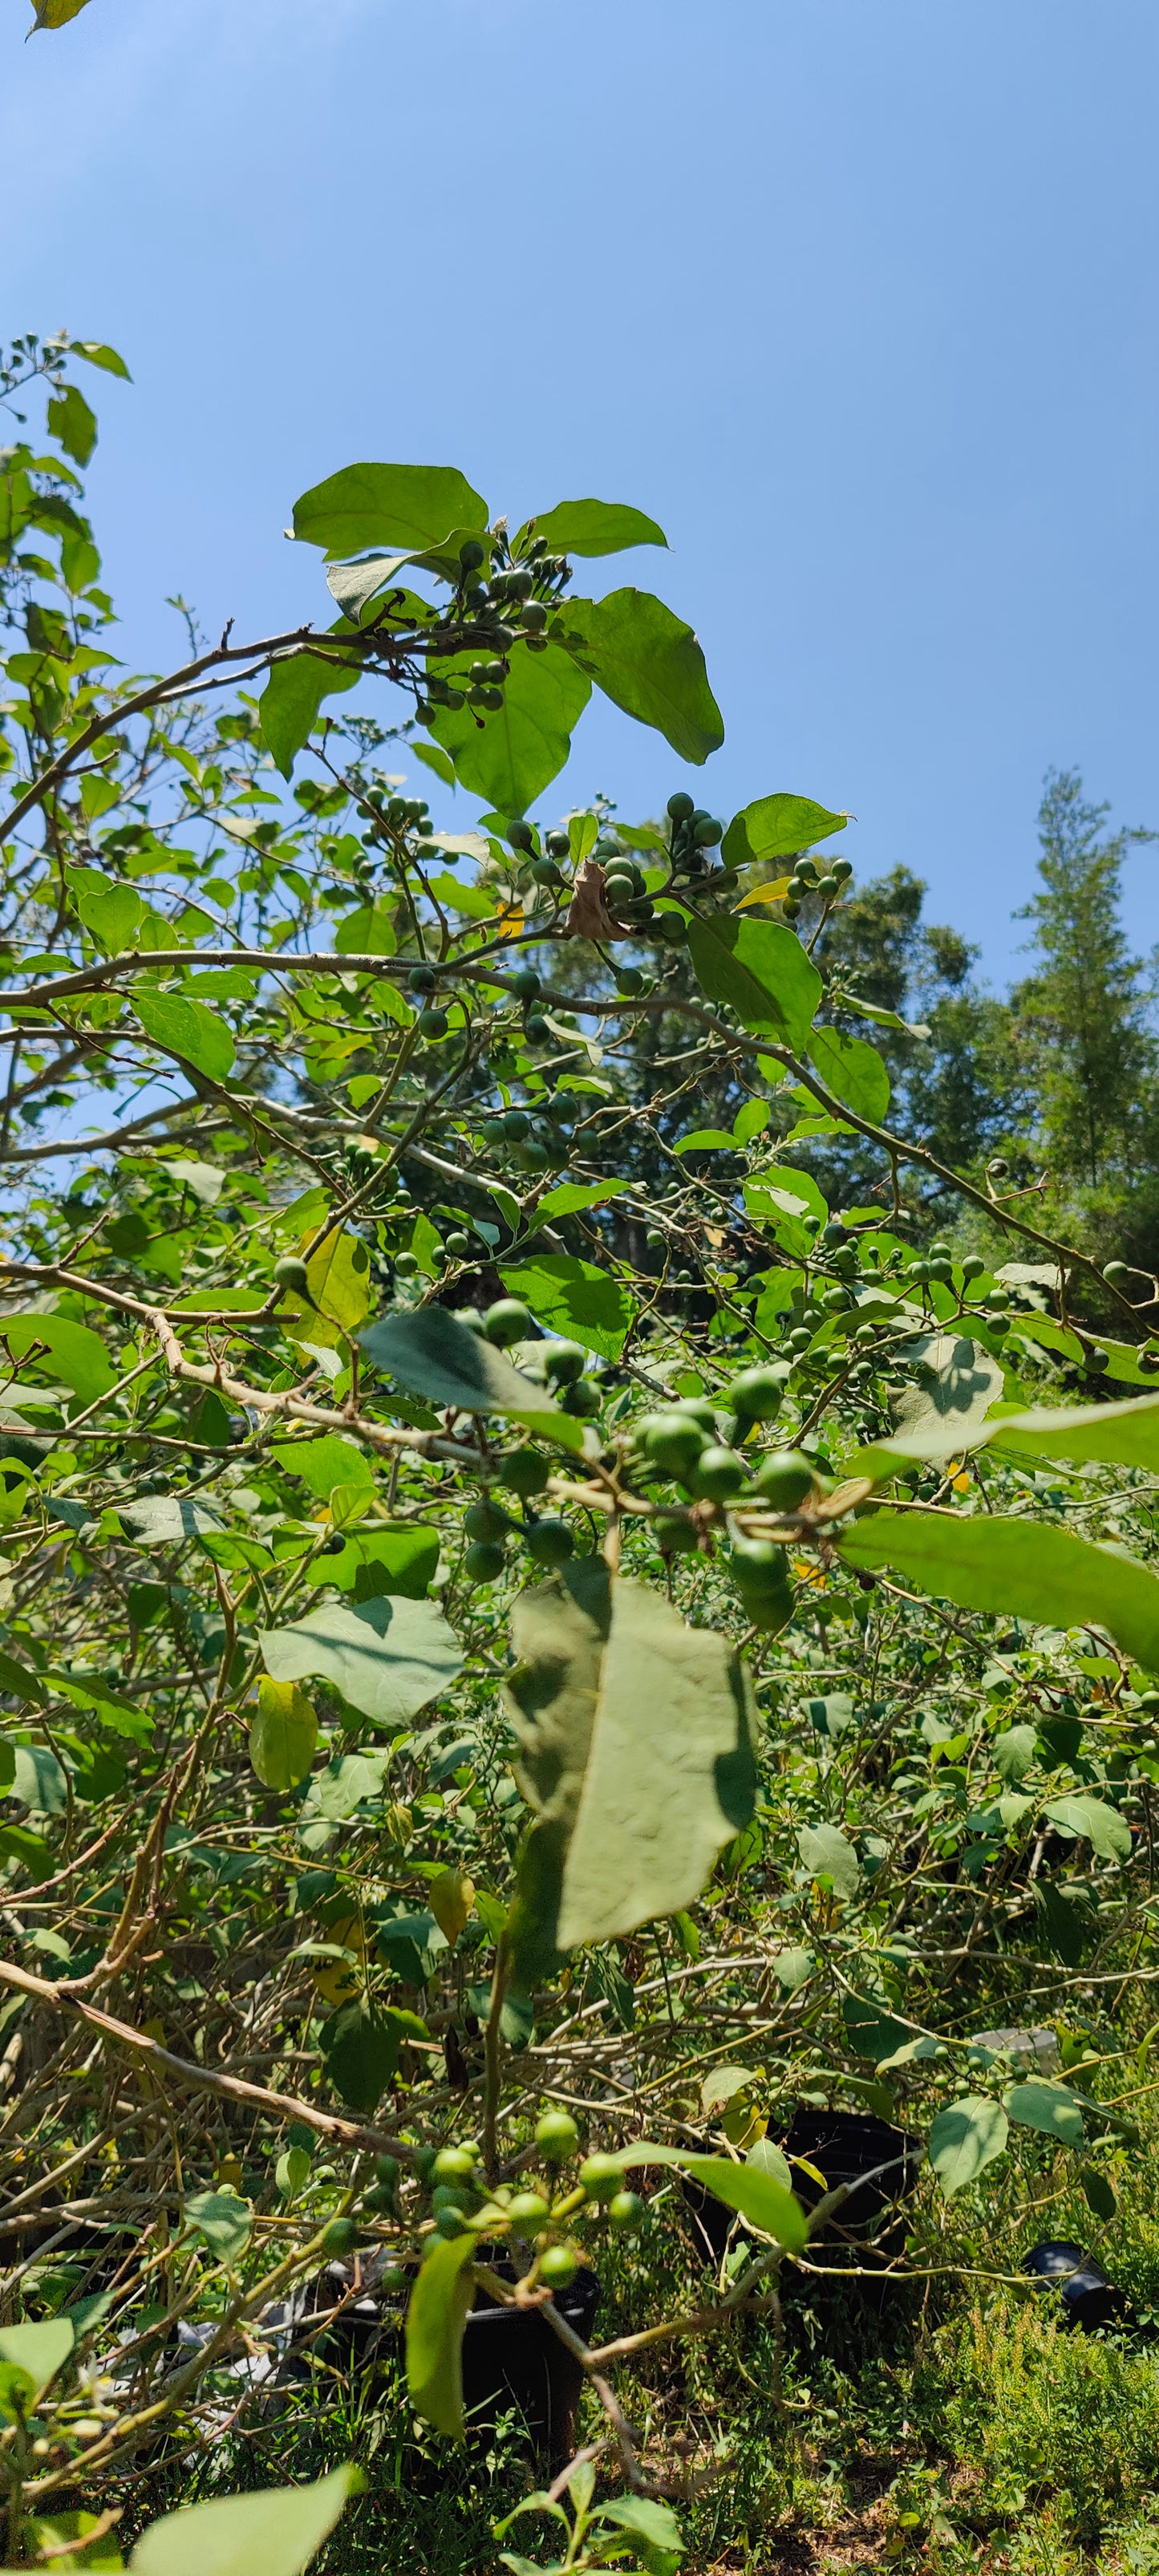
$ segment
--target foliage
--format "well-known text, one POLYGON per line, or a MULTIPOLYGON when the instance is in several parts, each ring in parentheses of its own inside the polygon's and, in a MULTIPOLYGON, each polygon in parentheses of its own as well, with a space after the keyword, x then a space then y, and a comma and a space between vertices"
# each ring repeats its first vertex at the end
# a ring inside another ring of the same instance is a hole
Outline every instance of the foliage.
MULTIPOLYGON (((919 904, 850 894, 851 862, 811 855, 846 818, 798 796, 757 796, 727 827, 677 788, 660 822, 592 808, 538 820, 592 686, 698 763, 720 732, 696 638, 638 590, 575 601, 570 559, 659 538, 642 513, 588 499, 501 521, 452 469, 358 464, 302 496, 293 526, 326 557, 327 627, 202 649, 161 680, 123 672, 76 467, 87 439, 59 341, 14 352, 4 391, 45 380, 56 461, 21 439, 4 458, 4 1036, 0 1636, 6 2244, 0 2395, 13 2563, 56 2513, 141 2514, 139 2487, 269 2442, 328 2374, 371 2265, 392 2351, 409 2369, 399 2446, 470 2435, 462 2363, 472 2299, 533 2308, 582 2361, 596 2442, 629 2494, 605 2503, 572 2462, 566 2564, 674 2565, 681 2543, 611 2376, 728 2371, 743 2326, 789 2388, 782 2308, 888 2266, 938 2298, 949 2258, 1008 2279, 994 2211, 1021 2239, 1061 2202, 1113 2224, 1141 2146, 1155 1956, 1157 1353, 1130 1282, 1048 1228, 1040 1201, 906 1129, 925 1024, 905 1020, 919 904), (790 2136, 794 2108, 870 2111, 928 2151, 899 2244, 890 2223, 917 2165, 904 2140, 881 2156, 883 2226, 867 2236, 842 2183, 790 2136), (591 2260, 629 2307, 604 2346, 577 2337, 557 2299, 591 2260), (488 802, 466 830, 441 833, 393 762, 426 764, 488 802), (720 2223, 714 2274, 689 2278, 691 2207, 720 2223), (931 1235, 931 1200, 954 1211, 955 1243, 931 1235)), ((960 1000, 966 971, 947 934, 929 934, 936 971, 960 1000)))

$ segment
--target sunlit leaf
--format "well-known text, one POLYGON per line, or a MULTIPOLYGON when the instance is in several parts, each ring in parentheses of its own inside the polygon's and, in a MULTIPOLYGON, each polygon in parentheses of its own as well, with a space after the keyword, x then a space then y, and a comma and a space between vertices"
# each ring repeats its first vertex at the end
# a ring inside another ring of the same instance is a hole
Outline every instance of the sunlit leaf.
POLYGON ((929 2161, 947 2198, 975 2181, 988 2164, 1005 2151, 1008 2138, 1008 2119, 1001 2105, 986 2096, 966 2096, 943 2109, 934 2120, 929 2137, 929 2161))
POLYGON ((763 1037, 779 1039, 798 1052, 805 1044, 822 991, 821 979, 796 934, 785 924, 752 921, 739 915, 718 914, 689 921, 688 950, 697 980, 708 997, 735 1010, 744 1027, 763 1037))
POLYGON ((185 2507, 151 2524, 136 2544, 130 2563, 132 2576, 259 2576, 303 2576, 303 2571, 336 2524, 346 2502, 362 2482, 360 2471, 347 2465, 314 2482, 220 2498, 185 2507))
POLYGON ((296 1683, 282 1683, 262 1675, 258 1685, 258 1708, 250 1726, 249 1749, 252 1766, 263 1785, 276 1790, 289 1790, 307 1776, 313 1763, 318 1733, 317 1717, 312 1704, 296 1683))
POLYGON ((693 630, 651 594, 624 588, 597 602, 565 597, 550 630, 584 672, 626 713, 659 731, 683 759, 700 766, 724 740, 724 725, 708 683, 702 650, 693 630))
POLYGON ((342 1604, 326 1604, 291 1625, 258 1633, 267 1673, 283 1684, 314 1675, 330 1681, 352 1708, 383 1724, 400 1727, 453 1682, 464 1660, 456 1640, 435 1602, 380 1595, 350 1609, 342 1604))
POLYGON ((470 2235, 436 2243, 420 2268, 409 2303, 406 2324, 406 2360, 409 2397, 417 2412, 444 2434, 460 2440, 463 2436, 462 2338, 473 2289, 472 2261, 476 2240, 470 2235))
POLYGON ((1159 1669, 1159 1580, 1142 1565, 1110 1553, 1061 1528, 996 1514, 974 1517, 958 1512, 883 1511, 874 1511, 840 1538, 840 1551, 845 1561, 862 1568, 893 1566, 929 1591, 968 1607, 1062 1627, 1089 1624, 1105 1630, 1147 1670, 1159 1669))

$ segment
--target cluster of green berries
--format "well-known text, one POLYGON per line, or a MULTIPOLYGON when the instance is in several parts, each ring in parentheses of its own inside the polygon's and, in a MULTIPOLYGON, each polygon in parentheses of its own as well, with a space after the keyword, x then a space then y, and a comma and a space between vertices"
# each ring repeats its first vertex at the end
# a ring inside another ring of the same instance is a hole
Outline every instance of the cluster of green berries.
POLYGON ((704 809, 697 808, 692 797, 682 790, 668 798, 666 810, 670 825, 669 852, 672 874, 693 877, 702 876, 709 864, 707 853, 718 846, 723 838, 724 824, 704 809))
POLYGON ((784 917, 791 922, 797 919, 805 899, 814 897, 827 909, 839 896, 853 875, 852 863, 846 858, 835 858, 827 869, 819 870, 814 860, 807 853, 797 858, 783 902, 784 917))
POLYGON ((526 860, 530 877, 535 884, 548 889, 560 889, 567 883, 561 863, 570 857, 570 842, 568 834, 561 830, 548 831, 544 836, 540 847, 534 827, 522 819, 515 819, 509 823, 506 836, 510 847, 522 860, 526 860))
POLYGON ((617 921, 630 928, 643 929, 653 922, 655 908, 647 892, 644 873, 636 861, 628 854, 618 854, 608 857, 604 877, 604 896, 608 910, 617 921))
MULTIPOLYGON (((809 1498, 825 1489, 810 1459, 801 1451, 778 1451, 750 1460, 734 1445, 759 1421, 775 1418, 789 1371, 780 1363, 739 1372, 726 1393, 732 1409, 731 1440, 721 1440, 715 1407, 705 1399, 691 1397, 641 1419, 633 1435, 642 1473, 678 1483, 693 1501, 762 1507, 786 1518, 799 1512, 809 1498)), ((774 1539, 734 1536, 729 1567, 747 1615, 759 1627, 776 1631, 792 1615, 793 1599, 786 1549, 774 1539)), ((697 1548, 699 1523, 686 1507, 657 1510, 652 1527, 665 1555, 697 1548)))
POLYGON ((432 828, 429 806, 426 800, 404 798, 379 786, 371 786, 366 790, 362 801, 373 817, 370 828, 362 837, 366 845, 370 846, 387 841, 396 841, 412 833, 421 839, 428 836, 432 828))
MULTIPOLYGON (((559 2169, 576 2159, 580 2138, 575 2121, 565 2110, 548 2110, 538 2121, 534 2139, 546 2170, 542 2177, 489 2191, 479 2171, 481 2150, 473 2139, 419 2152, 411 2159, 411 2171, 428 2198, 431 2235, 449 2240, 465 2234, 512 2239, 532 2247, 535 2280, 553 2290, 566 2287, 575 2275, 583 2256, 568 2239, 569 2224, 583 2212, 597 2210, 616 2231, 636 2233, 646 2216, 646 2203, 626 2188, 619 2158, 601 2153, 580 2162, 574 2183, 564 2182, 559 2169)), ((367 2204, 397 2212, 398 2166, 384 2193, 371 2194, 367 2204)))

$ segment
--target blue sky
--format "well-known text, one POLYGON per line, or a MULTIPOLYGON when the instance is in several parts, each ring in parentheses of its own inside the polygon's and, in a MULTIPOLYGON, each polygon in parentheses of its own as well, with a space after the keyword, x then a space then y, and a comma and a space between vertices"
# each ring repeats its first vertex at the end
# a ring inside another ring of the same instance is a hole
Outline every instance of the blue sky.
MULTIPOLYGON (((705 771, 687 774, 659 740, 603 706, 584 720, 570 769, 544 810, 606 788, 635 817, 684 783, 724 816, 753 796, 788 787, 858 814, 846 843, 861 875, 903 861, 930 879, 932 909, 980 942, 995 979, 1018 966, 1013 907, 1031 891, 1038 784, 1048 764, 1075 764, 1120 820, 1159 824, 1156 694, 1157 206, 1153 140, 1159 23, 1150 0, 655 0, 96 0, 70 28, 23 43, 24 0, 0 4, 0 205, 5 245, 0 331, 67 326, 123 348, 135 388, 94 377, 104 430, 89 483, 134 665, 177 659, 181 637, 164 595, 181 590, 214 632, 229 614, 256 633, 325 609, 315 554, 280 537, 296 492, 360 456, 452 462, 515 514, 588 492, 647 508, 672 545, 593 570, 656 587, 699 628, 728 732, 705 771)), ((1159 852, 1130 860, 1128 922, 1140 942, 1159 938, 1159 852)))

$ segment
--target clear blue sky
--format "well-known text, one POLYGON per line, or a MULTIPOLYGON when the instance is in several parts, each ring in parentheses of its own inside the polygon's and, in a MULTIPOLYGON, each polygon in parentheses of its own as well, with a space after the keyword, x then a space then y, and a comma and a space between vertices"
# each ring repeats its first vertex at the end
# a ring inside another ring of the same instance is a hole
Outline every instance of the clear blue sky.
MULTIPOLYGON (((132 391, 94 376, 104 428, 90 483, 133 664, 176 658, 180 637, 164 594, 182 590, 209 627, 270 628, 324 608, 315 555, 280 538, 296 492, 359 457, 449 461, 516 514, 586 492, 642 505, 665 525, 673 551, 623 559, 697 625, 727 725, 726 744, 702 773, 685 773, 659 740, 603 706, 587 718, 558 805, 603 787, 639 815, 683 782, 720 812, 781 787, 857 812, 847 845, 863 875, 903 861, 931 880, 931 909, 975 937, 1000 980, 1024 935, 1009 914, 1031 889, 1038 782, 1048 764, 1076 764, 1121 821, 1159 823, 1156 726, 1157 210, 1154 141, 1159 35, 1156 0, 422 0, 94 0, 75 25, 24 44, 25 0, 0 0, 0 201, 5 249, 1 328, 68 326, 119 344, 137 379, 132 391)), ((1159 853, 1131 859, 1129 925, 1147 943, 1159 936, 1159 853)))

